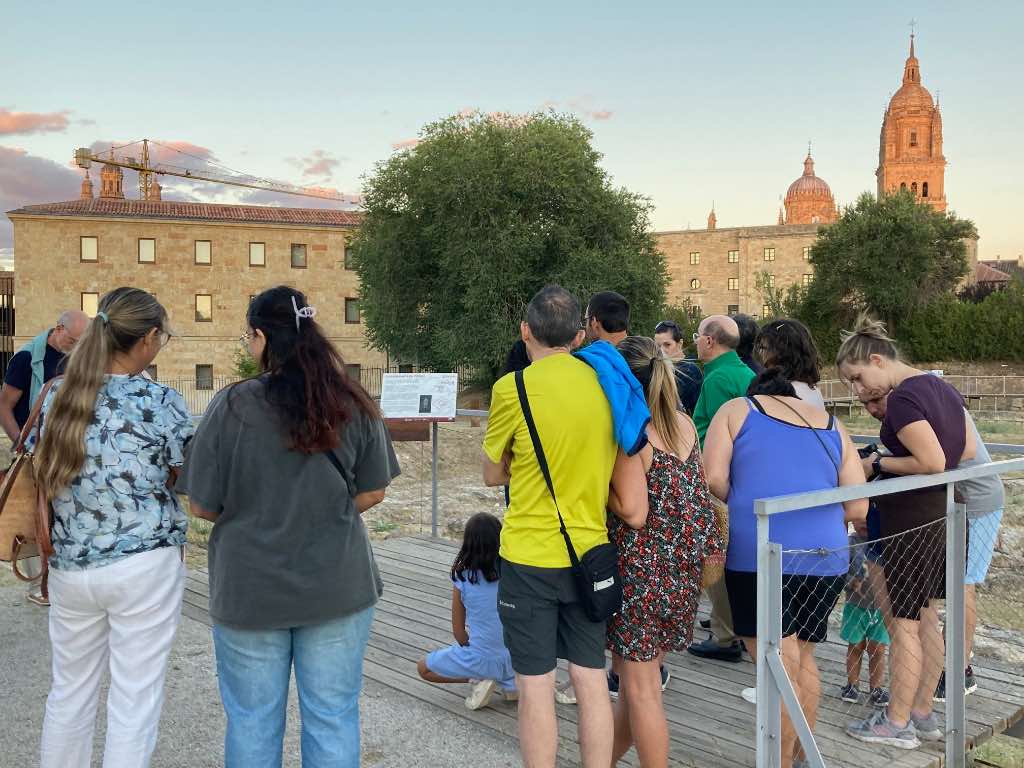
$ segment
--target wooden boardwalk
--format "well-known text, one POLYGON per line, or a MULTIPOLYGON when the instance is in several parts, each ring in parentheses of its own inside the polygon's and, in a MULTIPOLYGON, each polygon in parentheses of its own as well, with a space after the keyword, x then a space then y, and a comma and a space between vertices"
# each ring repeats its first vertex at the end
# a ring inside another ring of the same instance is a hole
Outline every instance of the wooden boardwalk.
MULTIPOLYGON (((451 643, 449 567, 457 551, 452 543, 425 537, 407 537, 374 542, 374 549, 385 585, 384 595, 378 604, 365 661, 365 677, 515 740, 516 736, 516 705, 497 701, 483 710, 471 712, 462 705, 468 687, 427 684, 416 675, 415 662, 429 651, 451 643)), ((744 687, 754 686, 754 664, 747 662, 737 664, 700 660, 685 653, 668 655, 667 663, 673 677, 664 698, 670 728, 672 765, 700 768, 734 768, 754 765, 754 708, 738 695, 744 687)), ((817 654, 822 676, 822 693, 816 737, 829 768, 867 768, 872 765, 899 768, 939 768, 945 763, 940 745, 926 745, 918 750, 908 751, 863 744, 844 735, 846 722, 867 713, 867 706, 847 705, 837 697, 838 688, 845 680, 845 645, 830 641, 820 646, 817 654)), ((967 698, 969 745, 976 746, 1024 718, 1024 669, 978 659, 973 663, 980 690, 967 698)), ((190 573, 185 599, 184 614, 209 625, 207 573, 200 571, 190 573)), ((577 765, 580 757, 575 741, 576 706, 556 705, 561 740, 559 754, 562 765, 577 765)))

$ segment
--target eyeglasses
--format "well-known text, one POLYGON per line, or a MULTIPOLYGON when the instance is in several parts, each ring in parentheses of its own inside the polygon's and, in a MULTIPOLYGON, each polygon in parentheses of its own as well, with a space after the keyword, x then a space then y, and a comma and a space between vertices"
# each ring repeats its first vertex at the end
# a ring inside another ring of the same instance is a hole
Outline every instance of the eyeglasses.
POLYGON ((694 343, 698 342, 701 337, 706 336, 707 336, 707 334, 703 334, 696 332, 692 334, 692 339, 694 343))

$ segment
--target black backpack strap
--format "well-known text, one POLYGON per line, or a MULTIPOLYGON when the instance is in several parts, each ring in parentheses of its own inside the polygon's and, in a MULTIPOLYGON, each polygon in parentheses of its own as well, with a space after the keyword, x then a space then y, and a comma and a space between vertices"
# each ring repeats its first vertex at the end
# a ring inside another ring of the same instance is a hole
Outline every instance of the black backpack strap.
POLYGON ((560 530, 565 542, 571 563, 574 569, 579 566, 579 561, 565 526, 564 520, 559 509, 549 469, 539 435, 536 428, 525 387, 523 370, 515 371, 515 381, 520 403, 529 432, 537 460, 558 515, 560 530))

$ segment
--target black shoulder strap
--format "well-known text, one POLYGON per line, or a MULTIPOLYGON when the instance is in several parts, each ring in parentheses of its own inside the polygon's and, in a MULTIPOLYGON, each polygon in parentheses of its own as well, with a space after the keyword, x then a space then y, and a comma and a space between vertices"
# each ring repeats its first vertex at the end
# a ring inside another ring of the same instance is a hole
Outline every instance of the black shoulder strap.
POLYGON ((332 448, 323 452, 325 455, 341 476, 347 487, 349 493, 353 498, 356 494, 355 484, 350 478, 344 467, 332 448))
POLYGON ((767 415, 765 410, 761 403, 753 396, 747 398, 759 412, 763 415, 767 415))
POLYGON ((515 380, 520 403, 529 432, 537 460, 558 515, 560 531, 564 539, 572 566, 577 567, 579 562, 559 509, 545 454, 535 425, 525 387, 523 370, 515 371, 515 380))

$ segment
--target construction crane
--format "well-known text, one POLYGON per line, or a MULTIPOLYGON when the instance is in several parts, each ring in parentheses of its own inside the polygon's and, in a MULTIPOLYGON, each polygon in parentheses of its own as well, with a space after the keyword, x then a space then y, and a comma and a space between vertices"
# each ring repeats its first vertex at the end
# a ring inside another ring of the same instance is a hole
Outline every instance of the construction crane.
MULTIPOLYGON (((226 168, 219 170, 215 168, 195 169, 164 163, 151 162, 149 147, 151 140, 145 139, 138 142, 111 148, 106 158, 95 153, 89 148, 77 148, 74 155, 74 163, 87 172, 92 163, 130 169, 138 172, 140 198, 144 200, 158 199, 156 180, 156 175, 163 175, 281 193, 285 194, 346 202, 351 202, 350 198, 335 191, 294 185, 240 173, 226 168), (141 156, 125 155, 119 158, 114 156, 114 150, 132 146, 141 143, 141 156)), ((152 142, 159 147, 184 154, 175 148, 152 142)), ((203 158, 196 158, 202 160, 209 165, 209 161, 203 158)))

